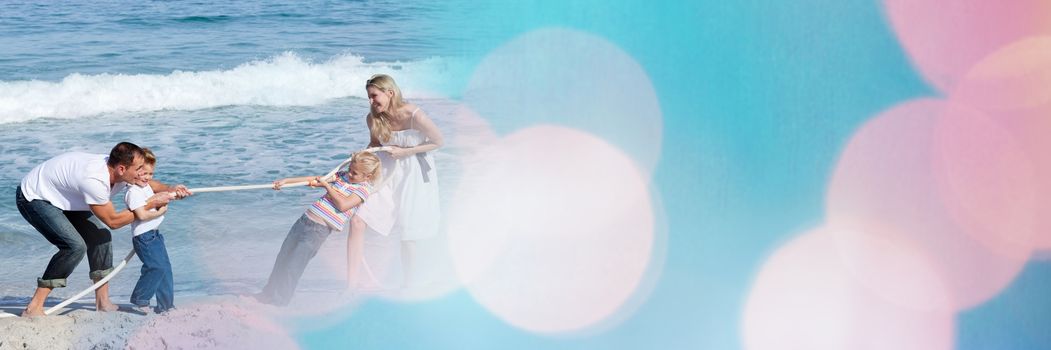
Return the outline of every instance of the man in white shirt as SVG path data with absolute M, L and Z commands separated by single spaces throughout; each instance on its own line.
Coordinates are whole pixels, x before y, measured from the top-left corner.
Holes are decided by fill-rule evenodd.
M 67 278 L 87 253 L 92 281 L 97 281 L 112 271 L 111 232 L 90 219 L 95 217 L 111 230 L 122 227 L 134 221 L 134 214 L 127 210 L 117 211 L 109 198 L 140 178 L 143 171 L 143 150 L 132 143 L 121 142 L 112 149 L 109 155 L 70 152 L 51 158 L 32 169 L 23 179 L 16 192 L 16 203 L 21 215 L 51 243 L 60 249 L 51 259 L 42 277 L 38 278 L 38 287 L 22 316 L 44 316 L 44 302 L 53 288 L 65 287 Z M 149 198 L 147 208 L 155 208 L 167 204 L 173 197 L 180 198 L 191 194 L 183 185 L 171 187 L 152 180 L 149 185 L 157 194 Z M 108 300 L 108 283 L 96 290 L 96 306 L 98 311 L 113 311 L 118 307 Z

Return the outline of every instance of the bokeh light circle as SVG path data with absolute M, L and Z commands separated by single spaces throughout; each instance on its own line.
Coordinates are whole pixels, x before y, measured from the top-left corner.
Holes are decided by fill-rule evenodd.
M 741 326 L 744 348 L 752 350 L 785 349 L 952 349 L 954 330 L 953 313 L 942 310 L 929 310 L 914 309 L 888 302 L 856 282 L 854 275 L 845 268 L 838 249 L 837 237 L 825 229 L 818 229 L 797 237 L 777 250 L 763 265 L 752 286 L 745 303 Z
M 563 28 L 544 28 L 521 35 L 490 52 L 478 65 L 463 95 L 464 102 L 487 120 L 497 132 L 505 133 L 540 124 L 553 124 L 582 130 L 595 135 L 618 147 L 635 162 L 646 178 L 651 175 L 660 156 L 663 128 L 663 117 L 654 87 L 642 66 L 629 54 L 604 38 L 580 31 Z
M 968 106 L 979 110 L 995 122 L 997 127 L 1003 129 L 1012 137 L 1031 164 L 1035 184 L 1030 188 L 1029 193 L 1036 201 L 1032 205 L 1037 211 L 1033 243 L 1036 249 L 1045 251 L 1051 248 L 1051 151 L 1051 108 L 1051 36 L 1037 36 L 1022 39 L 991 53 L 973 67 L 952 93 L 951 98 L 954 105 Z
M 636 292 L 650 262 L 654 239 L 655 221 L 647 182 L 633 162 L 617 148 L 590 134 L 563 127 L 537 126 L 512 133 L 479 153 L 464 173 L 464 186 L 458 191 L 449 218 L 449 243 L 455 266 L 468 291 L 478 302 L 503 320 L 522 329 L 544 333 L 582 330 L 608 319 Z
M 951 304 L 957 311 L 982 303 L 998 293 L 1019 273 L 1029 252 L 1024 245 L 1005 245 L 999 248 L 1014 248 L 1019 250 L 1012 252 L 992 249 L 967 231 L 983 227 L 961 224 L 942 195 L 943 179 L 936 176 L 938 157 L 935 146 L 939 119 L 946 110 L 946 102 L 926 99 L 907 102 L 885 111 L 863 126 L 852 138 L 837 163 L 827 194 L 827 221 L 834 233 L 869 234 L 883 235 L 883 239 L 907 242 L 926 258 L 916 261 L 928 261 L 940 279 L 928 281 L 931 285 L 918 290 L 936 289 L 942 282 L 951 294 Z M 898 300 L 906 305 L 919 305 L 927 300 Z M 880 281 L 867 281 L 865 285 L 879 285 Z M 870 277 L 858 276 L 864 280 Z
M 892 27 L 913 64 L 932 85 L 944 92 L 949 92 L 973 65 L 990 53 L 1021 38 L 1032 35 L 1051 34 L 1051 2 L 1044 0 L 1023 0 L 1001 1 L 977 0 L 957 0 L 949 2 L 934 0 L 884 0 L 884 9 Z
M 1016 138 L 998 123 L 979 111 L 959 103 L 948 103 L 943 106 L 936 125 L 932 154 L 934 162 L 933 174 L 942 203 L 961 230 L 1003 257 L 1020 261 L 1029 259 L 1035 244 L 1037 213 L 1040 209 L 1036 192 L 1038 184 L 1034 164 Z

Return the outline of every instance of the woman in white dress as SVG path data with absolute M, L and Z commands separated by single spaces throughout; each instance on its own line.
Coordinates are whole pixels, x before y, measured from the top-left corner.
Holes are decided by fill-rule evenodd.
M 377 193 L 389 192 L 389 197 L 379 196 L 366 202 L 350 223 L 360 228 L 367 225 L 372 231 L 388 237 L 400 237 L 403 270 L 406 285 L 411 283 L 416 250 L 415 241 L 435 236 L 439 230 L 440 220 L 438 177 L 432 152 L 442 146 L 443 138 L 440 131 L 424 111 L 415 105 L 404 101 L 400 89 L 389 75 L 376 74 L 366 82 L 366 90 L 370 104 L 370 112 L 366 118 L 371 137 L 369 147 L 390 146 L 390 158 L 383 164 L 386 175 Z M 356 275 L 362 264 L 361 237 L 349 237 L 348 242 L 348 279 L 353 289 Z

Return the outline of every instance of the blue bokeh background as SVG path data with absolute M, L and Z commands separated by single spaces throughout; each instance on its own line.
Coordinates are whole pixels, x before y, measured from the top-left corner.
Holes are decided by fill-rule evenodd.
M 635 58 L 649 75 L 659 98 L 664 124 L 663 152 L 652 184 L 666 220 L 666 260 L 651 295 L 621 323 L 592 332 L 551 336 L 537 335 L 514 329 L 488 313 L 462 291 L 437 300 L 415 304 L 398 304 L 375 301 L 355 311 L 346 322 L 326 329 L 303 331 L 301 339 L 313 349 L 350 339 L 367 347 L 416 348 L 667 348 L 724 349 L 739 348 L 741 311 L 752 280 L 764 261 L 781 244 L 822 221 L 826 183 L 840 151 L 857 127 L 883 110 L 908 99 L 937 96 L 912 67 L 889 26 L 878 1 L 803 1 L 671 1 L 654 3 L 639 1 L 526 1 L 503 4 L 459 4 L 464 17 L 440 24 L 436 30 L 453 30 L 465 37 L 456 50 L 475 63 L 487 52 L 520 35 L 537 29 L 557 27 L 584 31 L 607 39 Z M 1037 349 L 1051 346 L 1045 327 L 1051 319 L 1051 307 L 1046 297 L 1051 279 L 1047 262 L 1033 262 L 998 298 L 958 316 L 956 342 L 959 349 Z

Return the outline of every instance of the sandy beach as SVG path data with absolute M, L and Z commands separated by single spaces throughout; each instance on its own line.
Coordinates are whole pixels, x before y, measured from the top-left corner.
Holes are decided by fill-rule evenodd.
M 458 284 L 444 281 L 411 288 L 365 290 L 353 293 L 330 290 L 299 290 L 288 306 L 277 306 L 260 303 L 250 296 L 233 294 L 202 296 L 176 296 L 176 309 L 163 314 L 144 313 L 127 303 L 118 303 L 120 310 L 113 312 L 97 312 L 92 298 L 81 300 L 49 316 L 28 318 L 16 317 L 3 317 L 5 313 L 18 315 L 24 306 L 0 303 L 0 350 L 21 349 L 294 349 L 305 348 L 296 340 L 297 334 L 348 322 L 354 323 L 364 329 L 373 329 L 374 325 L 349 320 L 367 303 L 402 303 L 433 299 L 449 293 L 459 288 Z M 360 345 L 361 338 L 348 335 L 333 346 L 351 346 Z M 47 308 L 57 304 L 58 300 L 48 300 Z
M 189 298 L 180 301 L 176 309 L 164 314 L 145 314 L 132 308 L 130 304 L 121 304 L 121 310 L 114 312 L 95 312 L 92 301 L 76 303 L 54 315 L 30 318 L 12 317 L 0 318 L 0 349 L 260 349 L 295 349 L 300 347 L 282 326 L 282 320 L 313 313 L 321 314 L 326 311 L 318 308 L 311 309 L 311 305 L 325 305 L 335 310 L 357 300 L 334 295 L 326 296 L 314 295 L 296 298 L 292 305 L 279 307 L 259 303 L 248 297 L 230 295 Z M 16 314 L 21 311 L 19 306 L 0 306 L 0 311 Z M 340 301 L 317 303 L 320 298 L 340 298 Z

